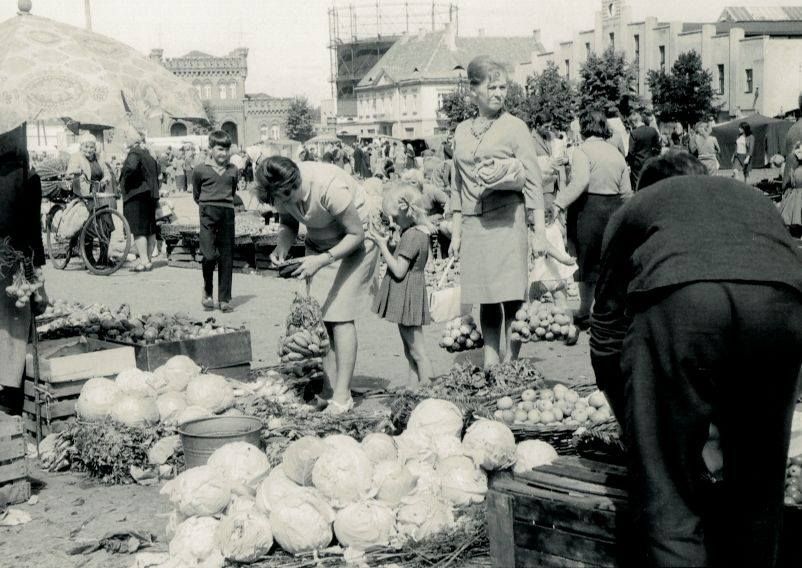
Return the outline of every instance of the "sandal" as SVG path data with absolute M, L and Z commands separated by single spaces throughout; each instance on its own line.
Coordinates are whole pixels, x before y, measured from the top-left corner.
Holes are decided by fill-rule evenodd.
M 150 272 L 153 268 L 153 263 L 148 263 L 144 265 L 144 271 Z
M 138 264 L 128 270 L 131 272 L 135 272 L 139 273 L 147 271 L 145 265 L 141 264 Z
M 349 397 L 348 402 L 344 403 L 340 403 L 332 399 L 328 401 L 328 405 L 325 410 L 321 411 L 325 414 L 333 416 L 343 415 L 349 412 L 354 408 L 355 404 L 353 398 Z

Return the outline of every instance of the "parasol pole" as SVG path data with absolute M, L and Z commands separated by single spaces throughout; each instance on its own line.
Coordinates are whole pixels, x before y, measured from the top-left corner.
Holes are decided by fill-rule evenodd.
M 91 4 L 91 0 L 84 0 L 85 22 L 86 22 L 85 26 L 87 30 L 92 31 L 92 27 Z
M 39 349 L 38 334 L 35 315 L 32 302 L 28 304 L 31 311 L 31 328 L 32 354 L 34 387 L 35 409 L 35 430 L 36 440 L 37 458 L 40 457 L 40 445 L 42 438 L 41 409 L 40 396 L 40 370 Z

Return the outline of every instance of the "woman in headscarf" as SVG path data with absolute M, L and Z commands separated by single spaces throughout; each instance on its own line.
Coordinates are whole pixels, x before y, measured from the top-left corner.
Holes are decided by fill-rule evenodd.
M 138 262 L 131 270 L 135 272 L 141 272 L 152 269 L 151 259 L 156 246 L 156 212 L 159 196 L 159 165 L 144 145 L 144 135 L 135 129 L 129 127 L 125 133 L 125 137 L 129 150 L 121 171 L 121 181 L 124 203 L 124 214 L 134 238 L 134 243 L 138 257 Z
M 97 151 L 97 141 L 91 133 L 85 133 L 80 138 L 79 152 L 71 155 L 67 171 L 67 176 L 72 176 L 74 193 L 82 197 L 91 197 L 99 193 L 114 193 L 113 176 L 105 160 Z M 92 252 L 94 239 L 98 238 L 100 247 L 99 255 L 95 262 L 97 266 L 101 267 L 108 264 L 108 247 L 109 237 L 114 229 L 112 219 L 107 216 L 101 216 L 97 229 L 100 234 L 96 235 L 89 234 L 84 244 L 87 252 L 87 258 L 91 260 L 94 256 Z

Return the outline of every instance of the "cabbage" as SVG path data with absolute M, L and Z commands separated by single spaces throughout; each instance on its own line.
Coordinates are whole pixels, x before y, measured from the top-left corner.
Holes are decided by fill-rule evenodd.
M 163 366 L 164 368 L 172 370 L 183 371 L 194 376 L 196 376 L 201 373 L 201 367 L 196 364 L 190 357 L 183 355 L 177 355 L 170 358 Z
M 386 461 L 375 465 L 373 475 L 373 489 L 376 494 L 377 499 L 394 505 L 398 504 L 402 499 L 413 491 L 417 484 L 417 478 L 413 476 L 405 465 L 395 461 Z
M 255 482 L 270 470 L 270 464 L 266 455 L 257 447 L 242 441 L 237 441 L 226 444 L 214 451 L 209 458 L 207 464 L 217 470 L 223 478 L 234 483 L 238 483 L 248 486 Z
M 188 406 L 177 413 L 173 420 L 175 424 L 179 425 L 179 426 L 191 421 L 212 416 L 212 414 L 208 409 L 197 406 Z
M 436 399 L 426 399 L 417 405 L 413 410 L 408 421 L 407 429 L 420 431 L 432 438 L 444 435 L 459 437 L 463 429 L 463 415 L 461 410 L 452 402 Z
M 389 545 L 395 533 L 395 513 L 386 505 L 373 501 L 366 501 L 349 505 L 338 513 L 333 524 L 334 532 L 341 546 L 350 547 L 360 550 L 366 550 L 372 547 Z
M 151 383 L 158 393 L 171 392 L 181 392 L 185 390 L 190 381 L 197 374 L 177 369 L 170 368 L 164 365 L 154 369 Z
M 312 436 L 305 436 L 295 441 L 288 446 L 284 453 L 282 464 L 284 471 L 288 478 L 298 484 L 307 486 L 312 484 L 312 472 L 316 461 L 319 457 L 326 449 L 324 442 L 319 438 Z
M 470 458 L 462 456 L 454 456 L 444 460 L 438 464 L 437 470 L 443 497 L 457 506 L 483 502 L 488 488 L 486 475 Z
M 249 563 L 255 562 L 268 555 L 273 544 L 272 530 L 268 519 L 265 515 L 256 511 L 248 511 L 225 516 L 217 527 L 215 535 L 216 544 L 225 558 L 236 562 Z
M 480 419 L 468 428 L 462 443 L 465 454 L 473 459 L 475 463 L 487 470 L 495 470 L 508 468 L 515 463 L 516 447 L 513 432 L 504 424 L 495 420 Z
M 177 416 L 187 407 L 187 403 L 183 394 L 179 392 L 167 392 L 156 398 L 156 403 L 160 416 L 161 422 L 167 425 L 171 424 L 175 424 Z
M 557 452 L 551 445 L 546 442 L 538 440 L 526 440 L 519 443 L 516 449 L 516 462 L 513 469 L 514 473 L 522 473 L 531 471 L 535 468 L 552 463 L 558 456 Z
M 187 516 L 211 516 L 222 512 L 230 502 L 231 496 L 231 490 L 229 482 L 222 478 L 217 470 L 208 465 L 204 465 L 186 470 L 163 486 L 160 493 L 168 496 L 170 500 L 178 509 L 181 513 Z
M 76 411 L 81 418 L 92 421 L 97 420 L 101 420 L 107 417 L 113 405 L 122 394 L 118 386 L 114 381 L 103 378 L 92 378 L 87 381 L 82 388 L 76 406 Z
M 394 439 L 397 449 L 398 459 L 403 463 L 413 460 L 432 464 L 433 466 L 437 459 L 437 454 L 432 444 L 432 439 L 424 433 L 417 430 L 408 429 Z
M 353 438 L 349 436 L 341 434 L 331 434 L 324 438 L 323 441 L 325 445 L 325 449 L 348 449 L 361 448 L 360 443 Z
M 124 394 L 119 397 L 111 408 L 110 413 L 110 417 L 117 422 L 129 426 L 140 426 L 156 424 L 159 422 L 160 415 L 154 399 L 131 394 Z
M 288 553 L 293 554 L 320 550 L 328 546 L 332 539 L 332 524 L 335 518 L 334 511 L 324 502 L 316 497 L 310 492 L 303 490 L 289 495 L 271 512 L 270 523 L 275 541 Z
M 214 413 L 219 413 L 224 411 L 232 406 L 234 401 L 234 392 L 232 387 L 225 378 L 218 375 L 210 374 L 198 375 L 187 385 L 186 396 L 188 404 L 194 406 L 199 406 L 207 409 Z
M 376 464 L 380 462 L 389 461 L 395 461 L 397 458 L 397 450 L 393 438 L 387 434 L 381 433 L 372 433 L 365 436 L 361 443 L 362 448 L 367 454 L 372 463 Z
M 167 524 L 165 528 L 165 533 L 168 540 L 172 540 L 178 526 L 188 518 L 182 514 L 177 510 L 173 509 L 169 514 Z
M 417 481 L 416 485 L 413 491 L 413 495 L 419 495 L 425 493 L 439 495 L 441 491 L 439 478 L 433 465 L 429 463 L 413 460 L 406 463 L 406 467 Z
M 181 441 L 179 435 L 172 435 L 159 439 L 148 451 L 148 463 L 154 465 L 161 465 L 166 464 L 169 459 L 181 448 Z
M 230 502 L 226 509 L 226 514 L 230 516 L 246 512 L 257 510 L 256 502 L 252 498 L 234 494 L 231 498 Z
M 152 383 L 152 378 L 151 374 L 137 369 L 128 369 L 118 374 L 115 381 L 117 385 L 123 393 L 134 394 L 143 397 L 156 398 L 157 392 Z
M 445 501 L 429 494 L 424 494 L 407 502 L 400 507 L 397 514 L 397 528 L 400 535 L 419 541 L 448 529 L 454 525 L 455 521 L 453 509 L 451 505 Z
M 441 461 L 449 457 L 465 455 L 463 445 L 459 439 L 451 436 L 440 436 L 432 439 L 431 444 L 436 454 L 438 461 Z
M 269 513 L 289 495 L 295 492 L 299 492 L 305 489 L 297 484 L 286 476 L 282 465 L 279 465 L 271 471 L 267 478 L 260 485 L 256 494 L 256 502 L 258 507 L 264 512 Z
M 192 564 L 203 561 L 220 555 L 215 539 L 215 535 L 219 522 L 213 518 L 206 516 L 204 517 L 191 517 L 184 521 L 176 527 L 175 535 L 169 544 L 169 551 L 171 556 Z
M 369 459 L 360 446 L 353 448 L 338 448 L 326 450 L 316 461 L 312 473 L 313 485 L 336 507 L 343 507 L 349 504 L 369 497 L 371 492 L 373 468 Z

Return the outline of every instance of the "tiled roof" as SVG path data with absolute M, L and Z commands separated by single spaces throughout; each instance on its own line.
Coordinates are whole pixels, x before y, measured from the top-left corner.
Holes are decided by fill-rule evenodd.
M 763 21 L 802 21 L 802 6 L 781 6 L 771 7 L 766 6 L 762 7 L 726 7 L 717 21 L 722 22 L 740 22 Z
M 542 45 L 533 37 L 455 37 L 455 49 L 449 49 L 447 31 L 441 31 L 417 35 L 405 35 L 394 44 L 363 78 L 357 86 L 362 87 L 375 85 L 384 75 L 393 82 L 414 79 L 424 80 L 453 78 L 458 76 L 457 66 L 466 69 L 470 60 L 479 55 L 487 55 L 511 67 L 529 61 L 533 52 L 541 53 L 545 51 Z

